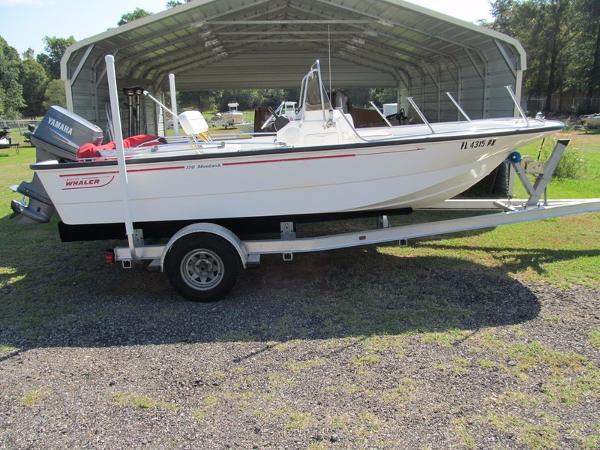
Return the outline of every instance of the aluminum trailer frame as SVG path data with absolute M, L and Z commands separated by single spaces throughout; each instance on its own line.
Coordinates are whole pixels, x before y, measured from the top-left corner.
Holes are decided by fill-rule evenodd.
M 224 238 L 237 249 L 243 268 L 258 264 L 262 255 L 273 254 L 281 254 L 286 261 L 292 261 L 294 253 L 307 253 L 394 242 L 404 245 L 411 239 L 430 237 L 495 227 L 499 226 L 593 212 L 600 212 L 600 199 L 572 200 L 562 200 L 533 207 L 517 206 L 508 211 L 461 218 L 415 224 L 314 237 L 296 238 L 285 233 L 278 239 L 252 240 L 242 241 L 232 232 L 223 227 L 208 223 L 200 223 L 184 228 L 165 245 L 153 245 L 145 246 L 139 239 L 135 259 L 127 246 L 114 248 L 115 260 L 122 262 L 125 268 L 130 268 L 135 261 L 150 261 L 153 267 L 163 270 L 166 255 L 175 242 L 181 237 L 195 233 L 208 233 Z M 458 210 L 454 206 L 447 210 Z M 492 202 L 491 199 L 478 202 Z

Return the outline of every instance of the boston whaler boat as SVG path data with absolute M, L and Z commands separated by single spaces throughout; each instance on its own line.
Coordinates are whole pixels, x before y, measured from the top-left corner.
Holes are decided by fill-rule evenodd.
M 222 225 L 223 221 L 247 220 L 273 217 L 286 224 L 297 218 L 333 214 L 356 214 L 433 207 L 463 192 L 484 178 L 508 158 L 519 161 L 514 149 L 564 128 L 561 122 L 522 118 L 472 120 L 456 105 L 467 121 L 430 124 L 413 101 L 408 99 L 425 123 L 418 125 L 358 129 L 353 126 L 352 117 L 332 107 L 323 84 L 318 60 L 303 79 L 296 117 L 274 133 L 254 135 L 250 138 L 213 140 L 207 135 L 208 127 L 200 112 L 184 112 L 177 117 L 187 137 L 163 138 L 151 137 L 122 141 L 113 58 L 107 56 L 115 146 L 101 146 L 97 127 L 65 110 L 53 109 L 33 137 L 38 150 L 55 155 L 54 147 L 70 140 L 82 129 L 89 131 L 91 144 L 80 148 L 76 161 L 40 158 L 31 166 L 42 185 L 24 183 L 17 190 L 32 198 L 29 205 L 13 201 L 13 210 L 37 221 L 48 221 L 55 207 L 61 221 L 62 231 L 90 226 L 90 233 L 97 233 L 98 227 L 125 224 L 129 247 L 115 250 L 116 259 L 128 267 L 136 260 L 148 260 L 166 271 L 176 288 L 187 297 L 197 300 L 212 300 L 223 296 L 233 286 L 240 261 L 243 266 L 255 262 L 263 253 L 281 253 L 290 258 L 294 252 L 320 250 L 381 242 L 382 236 L 372 238 L 356 236 L 336 243 L 281 246 L 287 239 L 270 246 L 263 241 L 243 241 Z M 165 246 L 143 246 L 138 230 L 144 229 L 144 224 L 167 225 L 174 223 L 192 224 L 178 231 Z M 391 233 L 387 240 L 400 240 L 411 236 Z M 540 186 L 531 186 L 531 193 Z
M 303 81 L 300 106 L 301 120 L 290 122 L 274 135 L 216 142 L 191 140 L 160 143 L 127 149 L 129 205 L 133 222 L 204 220 L 274 216 L 293 216 L 367 210 L 388 210 L 400 208 L 421 208 L 437 204 L 463 192 L 485 177 L 506 159 L 516 148 L 561 129 L 561 122 L 513 119 L 494 119 L 438 124 L 381 128 L 355 129 L 350 118 L 337 110 L 332 110 L 321 80 L 319 65 L 315 64 Z M 33 166 L 62 221 L 69 225 L 123 223 L 121 185 L 116 158 L 116 150 L 99 150 L 96 158 L 65 163 L 54 160 L 43 161 Z M 208 130 L 200 113 L 188 112 L 180 117 L 184 130 L 193 137 Z

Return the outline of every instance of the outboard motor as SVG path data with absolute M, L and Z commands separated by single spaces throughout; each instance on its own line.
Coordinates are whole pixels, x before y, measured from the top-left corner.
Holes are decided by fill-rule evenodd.
M 102 143 L 104 136 L 102 130 L 97 126 L 83 118 L 59 106 L 52 106 L 48 111 L 40 124 L 30 138 L 32 143 L 36 148 L 36 162 L 51 160 L 58 160 L 62 162 L 77 160 L 76 154 L 78 149 L 84 144 L 91 143 L 98 145 Z M 15 215 L 22 215 L 21 223 L 44 223 L 50 221 L 54 211 L 54 207 L 36 174 L 31 182 L 23 182 L 18 186 L 13 187 L 13 190 L 30 199 L 28 204 L 14 200 L 10 204 Z
M 31 137 L 32 144 L 36 147 L 37 153 L 37 162 L 52 159 L 57 159 L 63 161 L 75 161 L 77 150 L 83 145 L 89 143 L 96 145 L 100 145 L 104 137 L 102 130 L 97 126 L 76 114 L 58 106 L 52 106 L 48 111 L 44 118 Z

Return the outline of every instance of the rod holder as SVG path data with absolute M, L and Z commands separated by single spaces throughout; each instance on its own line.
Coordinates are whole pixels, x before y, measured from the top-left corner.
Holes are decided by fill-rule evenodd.
M 515 94 L 512 88 L 513 87 L 509 85 L 505 86 L 505 87 L 519 112 L 519 113 L 525 122 L 527 127 L 529 126 L 529 120 L 520 105 L 516 98 Z
M 370 101 L 371 106 L 372 106 L 379 115 L 391 129 L 392 128 L 394 127 L 392 125 L 385 116 L 378 108 L 373 101 Z
M 431 132 L 431 134 L 435 134 L 435 132 L 431 125 L 425 116 L 415 102 L 414 103 L 413 97 L 407 97 L 407 99 L 413 108 L 417 113 L 423 122 L 428 127 Z
M 470 122 L 471 120 L 470 118 L 460 105 L 454 98 L 451 94 L 450 92 L 446 92 L 446 94 L 458 110 L 465 118 L 466 120 Z

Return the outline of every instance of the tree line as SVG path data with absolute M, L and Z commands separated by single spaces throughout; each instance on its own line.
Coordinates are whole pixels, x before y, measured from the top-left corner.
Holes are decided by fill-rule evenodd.
M 0 118 L 13 119 L 24 117 L 33 118 L 44 114 L 49 106 L 54 105 L 66 106 L 64 82 L 60 78 L 60 61 L 67 48 L 76 42 L 73 36 L 65 38 L 47 35 L 44 39 L 44 52 L 36 56 L 33 49 L 26 50 L 22 55 L 4 39 L 0 35 Z M 124 14 L 118 22 L 119 26 L 152 13 L 137 7 L 134 11 Z M 169 8 L 182 4 L 182 2 L 171 0 L 165 5 Z
M 578 94 L 586 99 L 576 113 L 597 112 L 592 110 L 592 99 L 600 96 L 600 0 L 492 0 L 491 9 L 494 20 L 489 26 L 496 30 L 517 38 L 525 48 L 528 58 L 528 69 L 525 73 L 523 91 L 530 97 L 545 97 L 545 111 L 550 112 L 552 95 L 564 93 Z
M 74 37 L 62 38 L 48 36 L 44 38 L 45 52 L 36 56 L 33 50 L 29 49 L 20 55 L 17 50 L 9 45 L 6 40 L 0 37 L 0 117 L 10 119 L 22 117 L 35 117 L 43 114 L 50 104 L 65 105 L 65 99 L 64 83 L 60 80 L 60 60 L 66 48 L 75 42 Z

